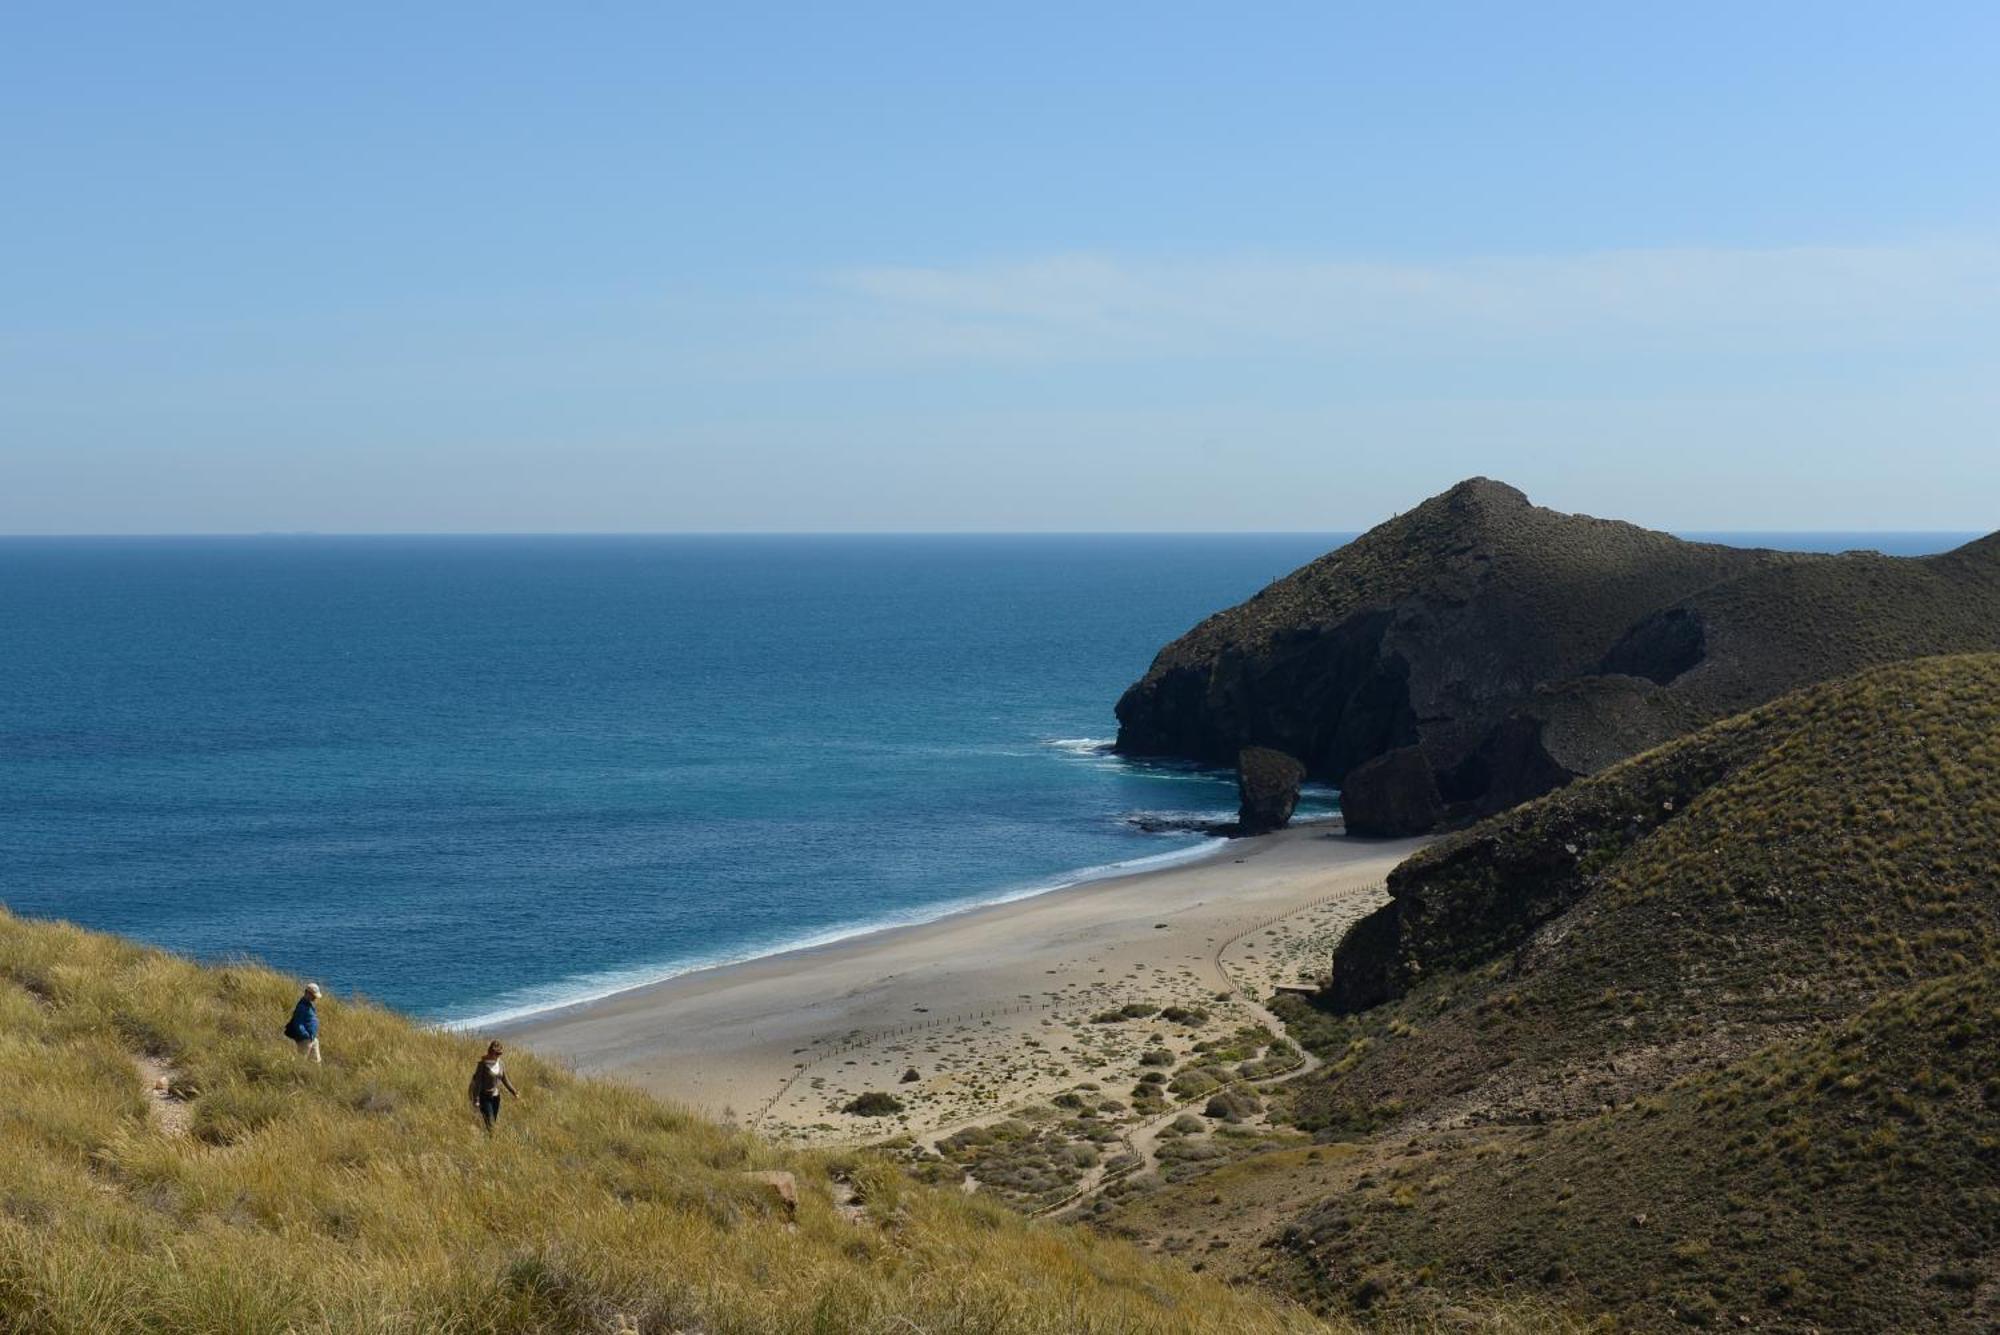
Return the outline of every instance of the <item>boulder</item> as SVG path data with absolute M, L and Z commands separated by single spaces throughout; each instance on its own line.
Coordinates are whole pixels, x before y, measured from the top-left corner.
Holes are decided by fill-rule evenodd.
M 1301 762 L 1286 753 L 1269 748 L 1252 746 L 1241 749 L 1238 755 L 1238 778 L 1240 801 L 1238 822 L 1240 834 L 1260 834 L 1284 828 L 1295 810 L 1306 769 Z
M 1341 792 L 1341 809 L 1348 834 L 1381 837 L 1402 837 L 1425 833 L 1436 827 L 1445 814 L 1443 801 L 1431 764 L 1419 747 L 1402 747 L 1365 762 L 1350 773 Z

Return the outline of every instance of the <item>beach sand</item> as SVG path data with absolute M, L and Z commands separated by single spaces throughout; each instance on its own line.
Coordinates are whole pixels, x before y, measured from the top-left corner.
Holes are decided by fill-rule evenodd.
M 915 925 L 686 975 L 505 1026 L 512 1040 L 584 1072 L 621 1078 L 666 1098 L 779 1139 L 832 1144 L 906 1133 L 926 1137 L 1105 1073 L 1131 1069 L 1143 1044 L 1165 1042 L 1184 1054 L 1197 1032 L 1162 1021 L 1094 1023 L 1092 1018 L 1129 1003 L 1198 1005 L 1211 1013 L 1207 1034 L 1233 1022 L 1260 1023 L 1270 988 L 1324 972 L 1338 933 L 1385 899 L 1384 876 L 1423 841 L 1363 841 L 1308 824 L 1261 838 L 1234 841 L 1207 859 L 1084 884 Z M 853 1096 L 872 1090 L 895 1094 L 906 1110 L 893 1117 L 861 1117 L 839 1111 Z

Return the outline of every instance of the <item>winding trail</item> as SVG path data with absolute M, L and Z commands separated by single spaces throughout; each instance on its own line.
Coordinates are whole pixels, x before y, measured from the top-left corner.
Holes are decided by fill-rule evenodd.
M 1032 1211 L 1032 1217 L 1049 1217 L 1085 1204 L 1115 1182 L 1157 1168 L 1160 1134 L 1192 1105 L 1205 1102 L 1225 1090 L 1263 1088 L 1306 1075 L 1322 1066 L 1324 1061 L 1300 1047 L 1300 1061 L 1284 1071 L 1259 1077 L 1240 1077 L 1194 1098 L 1184 1100 L 1145 1120 L 1127 1127 L 1121 1138 L 1128 1156 L 1137 1160 L 1111 1175 L 1104 1160 L 1089 1170 L 1073 1192 L 1059 1201 Z M 1209 961 L 1224 990 L 1234 993 L 1238 1004 L 1273 1034 L 1282 1038 L 1286 1032 L 1283 1021 L 1240 985 L 1222 960 L 1228 948 L 1254 933 L 1320 906 L 1316 903 L 1243 929 L 1216 946 Z

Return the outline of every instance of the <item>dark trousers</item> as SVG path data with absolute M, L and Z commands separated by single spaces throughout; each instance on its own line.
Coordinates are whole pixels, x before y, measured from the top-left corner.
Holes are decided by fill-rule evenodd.
M 497 1091 L 478 1095 L 478 1108 L 486 1130 L 490 1133 L 497 1122 L 501 1101 L 500 1093 Z

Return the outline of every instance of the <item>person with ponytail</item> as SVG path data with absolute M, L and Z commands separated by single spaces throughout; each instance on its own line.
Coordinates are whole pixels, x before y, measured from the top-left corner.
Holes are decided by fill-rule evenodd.
M 481 1116 L 485 1131 L 491 1135 L 496 1125 L 500 1109 L 502 1089 L 519 1100 L 520 1094 L 505 1074 L 502 1065 L 502 1045 L 497 1041 L 492 1041 L 475 1067 L 468 1091 L 472 1103 Z

